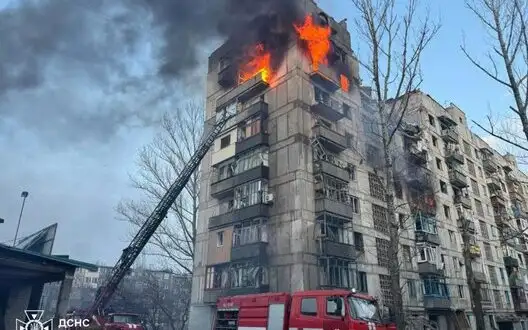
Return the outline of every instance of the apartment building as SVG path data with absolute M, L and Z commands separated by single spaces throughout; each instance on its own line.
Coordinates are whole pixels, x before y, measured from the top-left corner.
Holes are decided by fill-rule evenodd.
M 392 304 L 388 269 L 389 245 L 387 214 L 381 165 L 382 152 L 370 89 L 360 85 L 358 63 L 350 44 L 350 36 L 345 22 L 337 22 L 319 9 L 312 0 L 301 0 L 302 7 L 315 21 L 332 29 L 329 61 L 315 66 L 299 44 L 298 38 L 292 37 L 283 61 L 270 78 L 267 71 L 259 70 L 249 77 L 239 75 L 240 64 L 229 56 L 230 43 L 226 42 L 210 56 L 207 83 L 206 129 L 224 112 L 236 114 L 202 162 L 200 205 L 195 254 L 190 322 L 190 329 L 210 329 L 213 321 L 215 303 L 218 297 L 242 294 L 327 288 L 352 288 L 378 297 L 383 306 Z M 401 273 L 406 311 L 420 329 L 427 322 L 435 323 L 439 329 L 475 329 L 466 277 L 460 228 L 470 229 L 474 272 L 482 282 L 488 328 L 503 324 L 521 326 L 521 313 L 527 305 L 524 289 L 527 277 L 523 252 L 527 242 L 515 236 L 507 245 L 500 239 L 505 227 L 497 224 L 497 214 L 512 207 L 510 200 L 499 209 L 488 162 L 493 159 L 496 171 L 503 173 L 501 189 L 505 197 L 517 196 L 518 221 L 508 217 L 512 230 L 523 226 L 524 176 L 510 159 L 500 156 L 469 130 L 464 113 L 454 105 L 444 107 L 421 91 L 410 93 L 410 110 L 397 136 L 395 183 L 401 236 Z

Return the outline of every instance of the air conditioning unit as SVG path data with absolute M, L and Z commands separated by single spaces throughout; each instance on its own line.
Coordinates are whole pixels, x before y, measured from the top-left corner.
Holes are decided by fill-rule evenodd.
M 264 195 L 264 203 L 267 204 L 273 204 L 274 200 L 274 195 L 271 193 L 267 193 L 269 194 Z

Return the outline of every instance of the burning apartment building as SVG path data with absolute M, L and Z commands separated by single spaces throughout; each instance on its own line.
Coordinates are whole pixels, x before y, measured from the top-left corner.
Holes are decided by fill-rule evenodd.
M 286 1 L 285 12 L 271 12 L 248 22 L 248 30 L 232 37 L 210 55 L 207 81 L 206 128 L 224 111 L 236 114 L 201 163 L 200 209 L 196 241 L 189 329 L 210 329 L 213 322 L 215 303 L 219 297 L 253 293 L 306 290 L 325 288 L 350 288 L 376 296 L 385 305 L 391 305 L 390 280 L 388 269 L 388 229 L 383 181 L 379 169 L 383 151 L 377 141 L 375 105 L 369 88 L 361 85 L 358 60 L 351 48 L 351 38 L 345 21 L 338 22 L 318 8 L 313 0 Z M 485 144 L 468 130 L 464 114 L 454 106 L 445 108 L 424 93 L 417 91 L 409 94 L 411 112 L 406 117 L 399 136 L 398 164 L 395 178 L 396 198 L 404 207 L 398 215 L 402 223 L 401 256 L 404 301 L 408 315 L 423 329 L 423 323 L 436 323 L 439 329 L 465 329 L 473 324 L 460 235 L 460 219 L 476 220 L 483 206 L 490 202 L 487 178 L 481 171 Z M 481 260 L 480 247 L 487 236 L 475 230 L 472 241 L 475 251 L 475 269 L 484 282 L 485 298 L 495 297 L 486 317 L 488 323 L 518 322 L 510 294 L 510 286 L 497 242 L 494 261 Z M 497 229 L 493 216 L 480 218 L 487 233 Z M 481 195 L 476 195 L 471 181 L 481 188 Z M 469 161 L 473 164 L 473 172 L 464 167 Z

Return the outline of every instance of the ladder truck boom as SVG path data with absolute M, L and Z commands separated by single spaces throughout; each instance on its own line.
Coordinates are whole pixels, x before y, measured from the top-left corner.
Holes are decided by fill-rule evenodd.
M 127 248 L 124 249 L 120 258 L 115 265 L 107 282 L 97 294 L 94 302 L 88 311 L 86 316 L 92 316 L 98 311 L 103 309 L 109 301 L 119 284 L 126 274 L 149 240 L 166 216 L 170 208 L 186 185 L 194 171 L 197 169 L 201 161 L 220 133 L 225 125 L 235 114 L 224 112 L 216 122 L 209 133 L 184 167 L 175 181 L 167 191 L 158 204 L 137 233 Z

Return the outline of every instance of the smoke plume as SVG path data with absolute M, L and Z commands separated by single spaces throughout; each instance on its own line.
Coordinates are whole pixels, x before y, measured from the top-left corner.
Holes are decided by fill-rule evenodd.
M 196 72 L 204 67 L 206 55 L 204 49 L 210 51 L 212 41 L 231 37 L 238 50 L 260 41 L 268 43 L 278 55 L 285 50 L 283 41 L 268 37 L 274 21 L 267 15 L 271 12 L 279 13 L 282 26 L 291 25 L 300 15 L 296 0 L 24 0 L 18 0 L 0 10 L 0 133 L 4 125 L 15 125 L 47 138 L 65 138 L 71 141 L 89 139 L 107 140 L 125 126 L 151 124 L 160 112 L 169 109 L 171 104 L 182 98 L 181 86 L 194 82 L 193 87 L 200 86 L 205 79 Z

